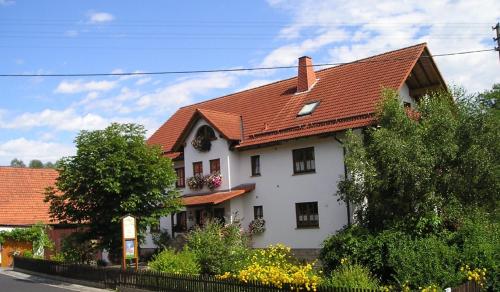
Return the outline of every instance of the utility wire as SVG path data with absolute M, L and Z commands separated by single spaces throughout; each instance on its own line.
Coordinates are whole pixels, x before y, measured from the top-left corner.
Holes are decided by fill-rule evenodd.
M 110 73 L 84 73 L 62 74 L 0 74 L 0 77 L 75 77 L 110 76 L 124 76 L 147 75 L 158 75 L 181 74 L 215 73 L 220 72 L 234 72 L 249 71 L 268 70 L 287 69 L 298 68 L 298 65 L 291 65 L 289 66 L 257 67 L 249 68 L 218 69 L 206 70 L 167 71 L 147 72 L 132 72 Z M 375 60 L 370 60 L 374 57 L 369 57 L 371 58 L 349 62 L 327 63 L 311 65 L 308 67 L 317 67 L 334 66 L 359 63 L 376 63 L 383 62 L 406 61 L 415 59 L 413 58 L 390 58 Z M 420 58 L 428 58 L 449 56 L 456 55 L 461 55 L 491 51 L 495 51 L 495 49 L 484 49 L 480 50 L 475 50 L 458 52 L 438 54 L 427 56 L 420 56 Z

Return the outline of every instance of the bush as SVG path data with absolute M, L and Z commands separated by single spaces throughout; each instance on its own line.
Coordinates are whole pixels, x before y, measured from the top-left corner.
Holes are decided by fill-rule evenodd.
M 322 282 L 323 286 L 331 287 L 354 288 L 360 289 L 379 290 L 379 281 L 371 273 L 368 268 L 358 264 L 345 263 L 331 273 L 329 278 L 327 278 Z
M 341 266 L 341 259 L 348 258 L 353 262 L 363 265 L 380 278 L 385 279 L 389 279 L 394 272 L 392 268 L 388 266 L 387 259 L 388 251 L 399 241 L 409 240 L 409 237 L 402 232 L 389 230 L 376 235 L 371 234 L 367 229 L 357 226 L 351 226 L 345 228 L 336 234 L 331 236 L 324 241 L 320 254 L 320 258 L 326 273 L 330 273 Z
M 238 271 L 245 266 L 249 259 L 251 252 L 248 247 L 249 243 L 248 236 L 240 230 L 239 226 L 232 224 L 225 226 L 216 221 L 208 221 L 203 228 L 197 228 L 189 233 L 187 237 L 186 247 L 195 254 L 201 267 L 202 274 L 219 275 L 228 272 L 234 272 Z
M 444 240 L 435 236 L 430 236 L 425 238 L 420 238 L 401 241 L 391 247 L 388 251 L 388 264 L 394 271 L 394 278 L 399 284 L 408 283 L 412 288 L 424 287 L 433 284 L 438 284 L 441 288 L 458 286 L 461 282 L 463 278 L 459 272 L 460 264 L 460 254 L 456 246 L 450 245 Z
M 499 273 L 500 255 L 500 223 L 494 218 L 490 218 L 486 215 L 478 212 L 474 212 L 463 220 L 453 236 L 453 243 L 457 245 L 460 250 L 460 259 L 462 264 L 466 264 L 474 268 L 486 268 L 487 278 L 487 286 L 492 289 L 500 287 L 500 277 Z
M 259 250 L 254 253 L 249 264 L 237 273 L 231 273 L 227 272 L 218 277 L 222 279 L 235 278 L 243 282 L 254 281 L 260 282 L 264 284 L 269 284 L 279 288 L 289 288 L 294 291 L 303 289 L 315 291 L 320 279 L 319 275 L 315 272 L 312 264 L 299 265 L 297 260 L 291 256 L 290 248 L 280 244 L 274 246 L 270 246 L 266 249 Z
M 184 250 L 180 252 L 177 252 L 172 249 L 167 249 L 152 257 L 154 258 L 148 263 L 148 267 L 156 271 L 174 274 L 188 274 L 195 275 L 199 274 L 201 270 L 194 253 L 188 250 Z
M 62 240 L 61 252 L 57 255 L 57 259 L 66 262 L 70 263 L 89 264 L 94 262 L 95 258 L 96 248 L 92 241 L 88 239 L 88 234 L 84 233 L 78 233 L 76 232 L 71 234 Z

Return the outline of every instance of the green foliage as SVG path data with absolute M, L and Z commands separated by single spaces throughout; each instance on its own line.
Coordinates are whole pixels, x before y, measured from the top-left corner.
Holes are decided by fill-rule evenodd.
M 456 246 L 449 245 L 446 241 L 435 236 L 424 237 L 411 240 L 399 241 L 392 247 L 388 251 L 388 264 L 394 271 L 394 278 L 399 283 L 403 283 L 408 282 L 411 287 L 415 288 L 427 286 L 431 284 L 438 284 L 441 288 L 458 286 L 461 282 L 462 276 L 459 272 L 460 264 L 459 255 L 460 253 Z
M 251 252 L 248 247 L 249 243 L 248 236 L 241 231 L 239 226 L 233 224 L 225 226 L 216 221 L 208 221 L 203 228 L 197 228 L 188 234 L 186 247 L 196 255 L 201 267 L 202 274 L 220 275 L 226 272 L 236 272 L 243 268 L 248 261 Z
M 64 158 L 57 163 L 59 174 L 56 184 L 56 188 L 48 188 L 46 194 L 46 201 L 50 202 L 50 213 L 52 217 L 64 223 L 85 223 L 93 239 L 98 239 L 99 247 L 115 252 L 121 248 L 121 231 L 120 220 L 122 216 L 130 214 L 138 218 L 138 228 L 140 239 L 145 234 L 147 227 L 157 222 L 161 216 L 165 216 L 177 209 L 180 203 L 175 186 L 176 176 L 170 159 L 163 156 L 160 148 L 147 145 L 144 139 L 145 130 L 142 126 L 133 124 L 119 124 L 113 123 L 104 130 L 88 131 L 81 131 L 75 140 L 77 151 L 77 155 Z
M 10 165 L 12 167 L 26 167 L 25 163 L 22 160 L 15 158 L 11 160 Z
M 371 273 L 369 269 L 359 264 L 355 264 L 345 263 L 333 271 L 328 278 L 324 279 L 321 285 L 328 287 L 333 287 L 365 289 L 376 290 L 380 289 L 379 282 Z
M 186 274 L 195 275 L 200 274 L 201 269 L 198 263 L 194 252 L 190 251 L 186 249 L 182 251 L 178 252 L 172 249 L 167 249 L 152 257 L 154 258 L 148 263 L 148 267 L 156 271 L 174 274 Z
M 500 259 L 500 225 L 498 218 L 475 211 L 465 218 L 452 238 L 452 242 L 457 245 L 460 250 L 460 260 L 462 264 L 466 264 L 474 268 L 487 268 L 487 286 L 491 288 L 496 287 L 500 287 L 500 275 L 499 271 Z
M 91 239 L 91 234 L 84 232 L 76 232 L 71 234 L 62 240 L 61 250 L 59 254 L 63 262 L 71 263 L 88 264 L 94 262 L 97 249 L 96 245 Z
M 172 242 L 172 239 L 168 230 L 164 229 L 163 229 L 156 232 L 151 232 L 153 242 L 157 248 L 161 250 L 166 249 L 170 247 Z
M 41 251 L 45 248 L 51 248 L 53 245 L 53 243 L 48 236 L 46 231 L 48 227 L 42 223 L 38 223 L 28 228 L 16 228 L 10 231 L 0 231 L 0 245 L 7 239 L 20 242 L 24 241 L 33 243 L 33 251 Z
M 36 159 L 29 161 L 29 168 L 44 168 L 44 166 L 43 162 L 37 159 Z
M 395 92 L 386 91 L 377 116 L 379 127 L 367 130 L 362 137 L 352 132 L 348 132 L 345 141 L 348 176 L 339 182 L 339 195 L 342 200 L 351 202 L 358 206 L 356 216 L 359 222 L 371 230 L 380 230 L 394 227 L 401 228 L 407 231 L 438 232 L 447 224 L 447 220 L 456 220 L 451 216 L 450 203 L 460 210 L 465 207 L 477 207 L 491 211 L 497 209 L 500 191 L 500 121 L 494 117 L 491 111 L 485 109 L 480 100 L 456 91 L 452 94 L 442 92 L 423 97 L 417 108 L 419 119 L 410 118 L 401 104 Z

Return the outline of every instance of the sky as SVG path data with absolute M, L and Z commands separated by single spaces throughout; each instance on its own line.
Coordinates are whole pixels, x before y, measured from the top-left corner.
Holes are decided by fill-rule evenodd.
M 298 57 L 308 54 L 315 64 L 345 62 L 427 41 L 431 54 L 439 54 L 494 48 L 492 25 L 500 20 L 500 0 L 367 1 L 274 0 L 260 1 L 56 1 L 0 0 L 0 74 L 43 74 L 175 71 L 283 66 L 296 65 Z M 12 159 L 54 161 L 62 157 L 75 154 L 74 139 L 81 130 L 103 129 L 112 122 L 130 122 L 144 124 L 148 137 L 181 106 L 295 76 L 296 68 L 245 72 L 227 72 L 142 76 L 86 77 L 0 77 L 0 165 L 9 165 Z M 469 92 L 484 91 L 500 81 L 500 63 L 497 51 L 434 58 L 448 84 L 464 87 Z

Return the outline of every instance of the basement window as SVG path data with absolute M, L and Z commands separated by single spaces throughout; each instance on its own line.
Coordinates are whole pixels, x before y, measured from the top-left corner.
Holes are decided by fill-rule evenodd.
M 317 102 L 312 102 L 304 105 L 300 111 L 298 112 L 297 116 L 303 116 L 311 114 L 316 108 L 318 106 L 319 102 L 320 101 L 315 101 Z

